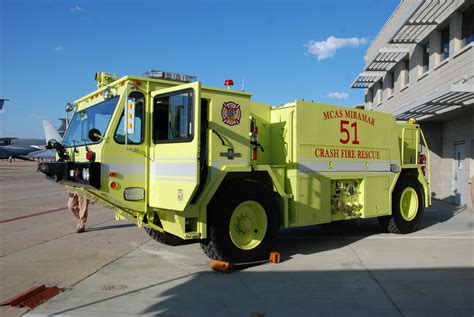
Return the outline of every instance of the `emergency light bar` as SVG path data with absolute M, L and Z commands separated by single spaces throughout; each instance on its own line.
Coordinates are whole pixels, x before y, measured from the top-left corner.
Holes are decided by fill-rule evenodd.
M 144 74 L 147 75 L 145 76 L 152 78 L 159 79 L 163 79 L 176 81 L 189 83 L 191 82 L 195 82 L 196 80 L 196 76 L 192 76 L 188 75 L 161 71 L 157 70 L 150 70 Z

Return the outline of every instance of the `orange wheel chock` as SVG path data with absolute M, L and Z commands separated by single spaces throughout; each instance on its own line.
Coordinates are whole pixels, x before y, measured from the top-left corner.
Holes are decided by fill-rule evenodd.
M 280 263 L 281 257 L 279 252 L 271 252 L 270 255 L 269 261 L 272 263 L 276 264 Z
M 230 274 L 231 273 L 233 269 L 232 264 L 228 262 L 222 261 L 212 260 L 214 261 L 210 261 L 209 264 L 212 269 L 216 271 L 222 272 L 228 274 Z

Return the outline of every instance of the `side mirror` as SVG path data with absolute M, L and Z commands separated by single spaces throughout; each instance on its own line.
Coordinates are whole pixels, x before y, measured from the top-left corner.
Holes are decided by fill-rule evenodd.
M 101 133 L 98 129 L 94 128 L 90 130 L 88 134 L 89 139 L 94 142 L 98 142 L 102 140 L 103 138 L 102 134 Z

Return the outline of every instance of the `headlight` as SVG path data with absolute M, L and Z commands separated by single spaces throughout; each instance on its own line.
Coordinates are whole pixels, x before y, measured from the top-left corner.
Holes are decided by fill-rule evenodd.
M 72 168 L 70 171 L 69 169 L 69 176 L 72 178 L 74 178 L 75 172 Z
M 83 180 L 88 181 L 89 181 L 90 174 L 89 172 L 89 168 L 83 168 L 82 171 L 82 176 Z
M 136 201 L 144 199 L 145 194 L 145 190 L 142 188 L 136 187 L 132 187 L 134 188 L 126 188 L 124 191 L 124 198 L 129 201 Z

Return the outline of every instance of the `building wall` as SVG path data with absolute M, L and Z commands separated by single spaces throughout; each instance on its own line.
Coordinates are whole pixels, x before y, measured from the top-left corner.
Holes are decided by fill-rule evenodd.
M 446 121 L 422 122 L 420 123 L 430 150 L 431 170 L 431 185 L 432 195 L 434 198 L 444 200 L 451 203 L 455 203 L 456 187 L 455 177 L 457 166 L 457 162 L 455 150 L 456 144 L 465 143 L 464 176 L 463 200 L 468 206 L 472 206 L 472 182 L 471 180 L 474 176 L 474 111 L 467 115 L 465 113 Z
M 366 53 L 365 58 L 365 62 L 367 63 L 375 58 L 381 48 L 390 40 L 392 35 L 396 32 L 402 23 L 406 20 L 409 15 L 419 3 L 419 0 L 402 0 L 394 12 L 371 44 Z
M 474 156 L 472 156 L 473 149 L 470 147 L 474 141 L 474 112 L 469 116 L 464 116 L 448 121 L 444 122 L 443 135 L 443 160 L 441 165 L 439 166 L 440 172 L 440 178 L 433 180 L 438 180 L 441 184 L 441 188 L 437 194 L 438 198 L 454 203 L 454 199 L 456 187 L 455 177 L 457 166 L 457 162 L 455 154 L 455 148 L 456 144 L 465 143 L 465 153 L 463 178 L 462 183 L 464 184 L 462 190 L 463 198 L 461 203 L 472 207 L 472 200 L 470 196 L 472 184 L 470 184 L 470 180 L 474 174 Z
M 435 93 L 438 88 L 448 84 L 462 83 L 474 85 L 474 47 L 472 42 L 471 44 L 451 54 L 449 58 L 433 66 L 435 53 L 431 53 L 430 58 L 430 70 L 426 73 L 422 74 L 421 70 L 422 50 L 422 46 L 415 46 L 409 56 L 409 84 L 404 86 L 402 72 L 404 60 L 397 64 L 394 69 L 395 77 L 394 91 L 391 97 L 388 92 L 388 75 L 383 78 L 384 87 L 379 82 L 373 85 L 373 89 L 375 96 L 373 103 L 373 111 L 393 112 L 400 108 L 425 96 Z M 377 99 L 380 93 L 384 94 L 382 100 Z

